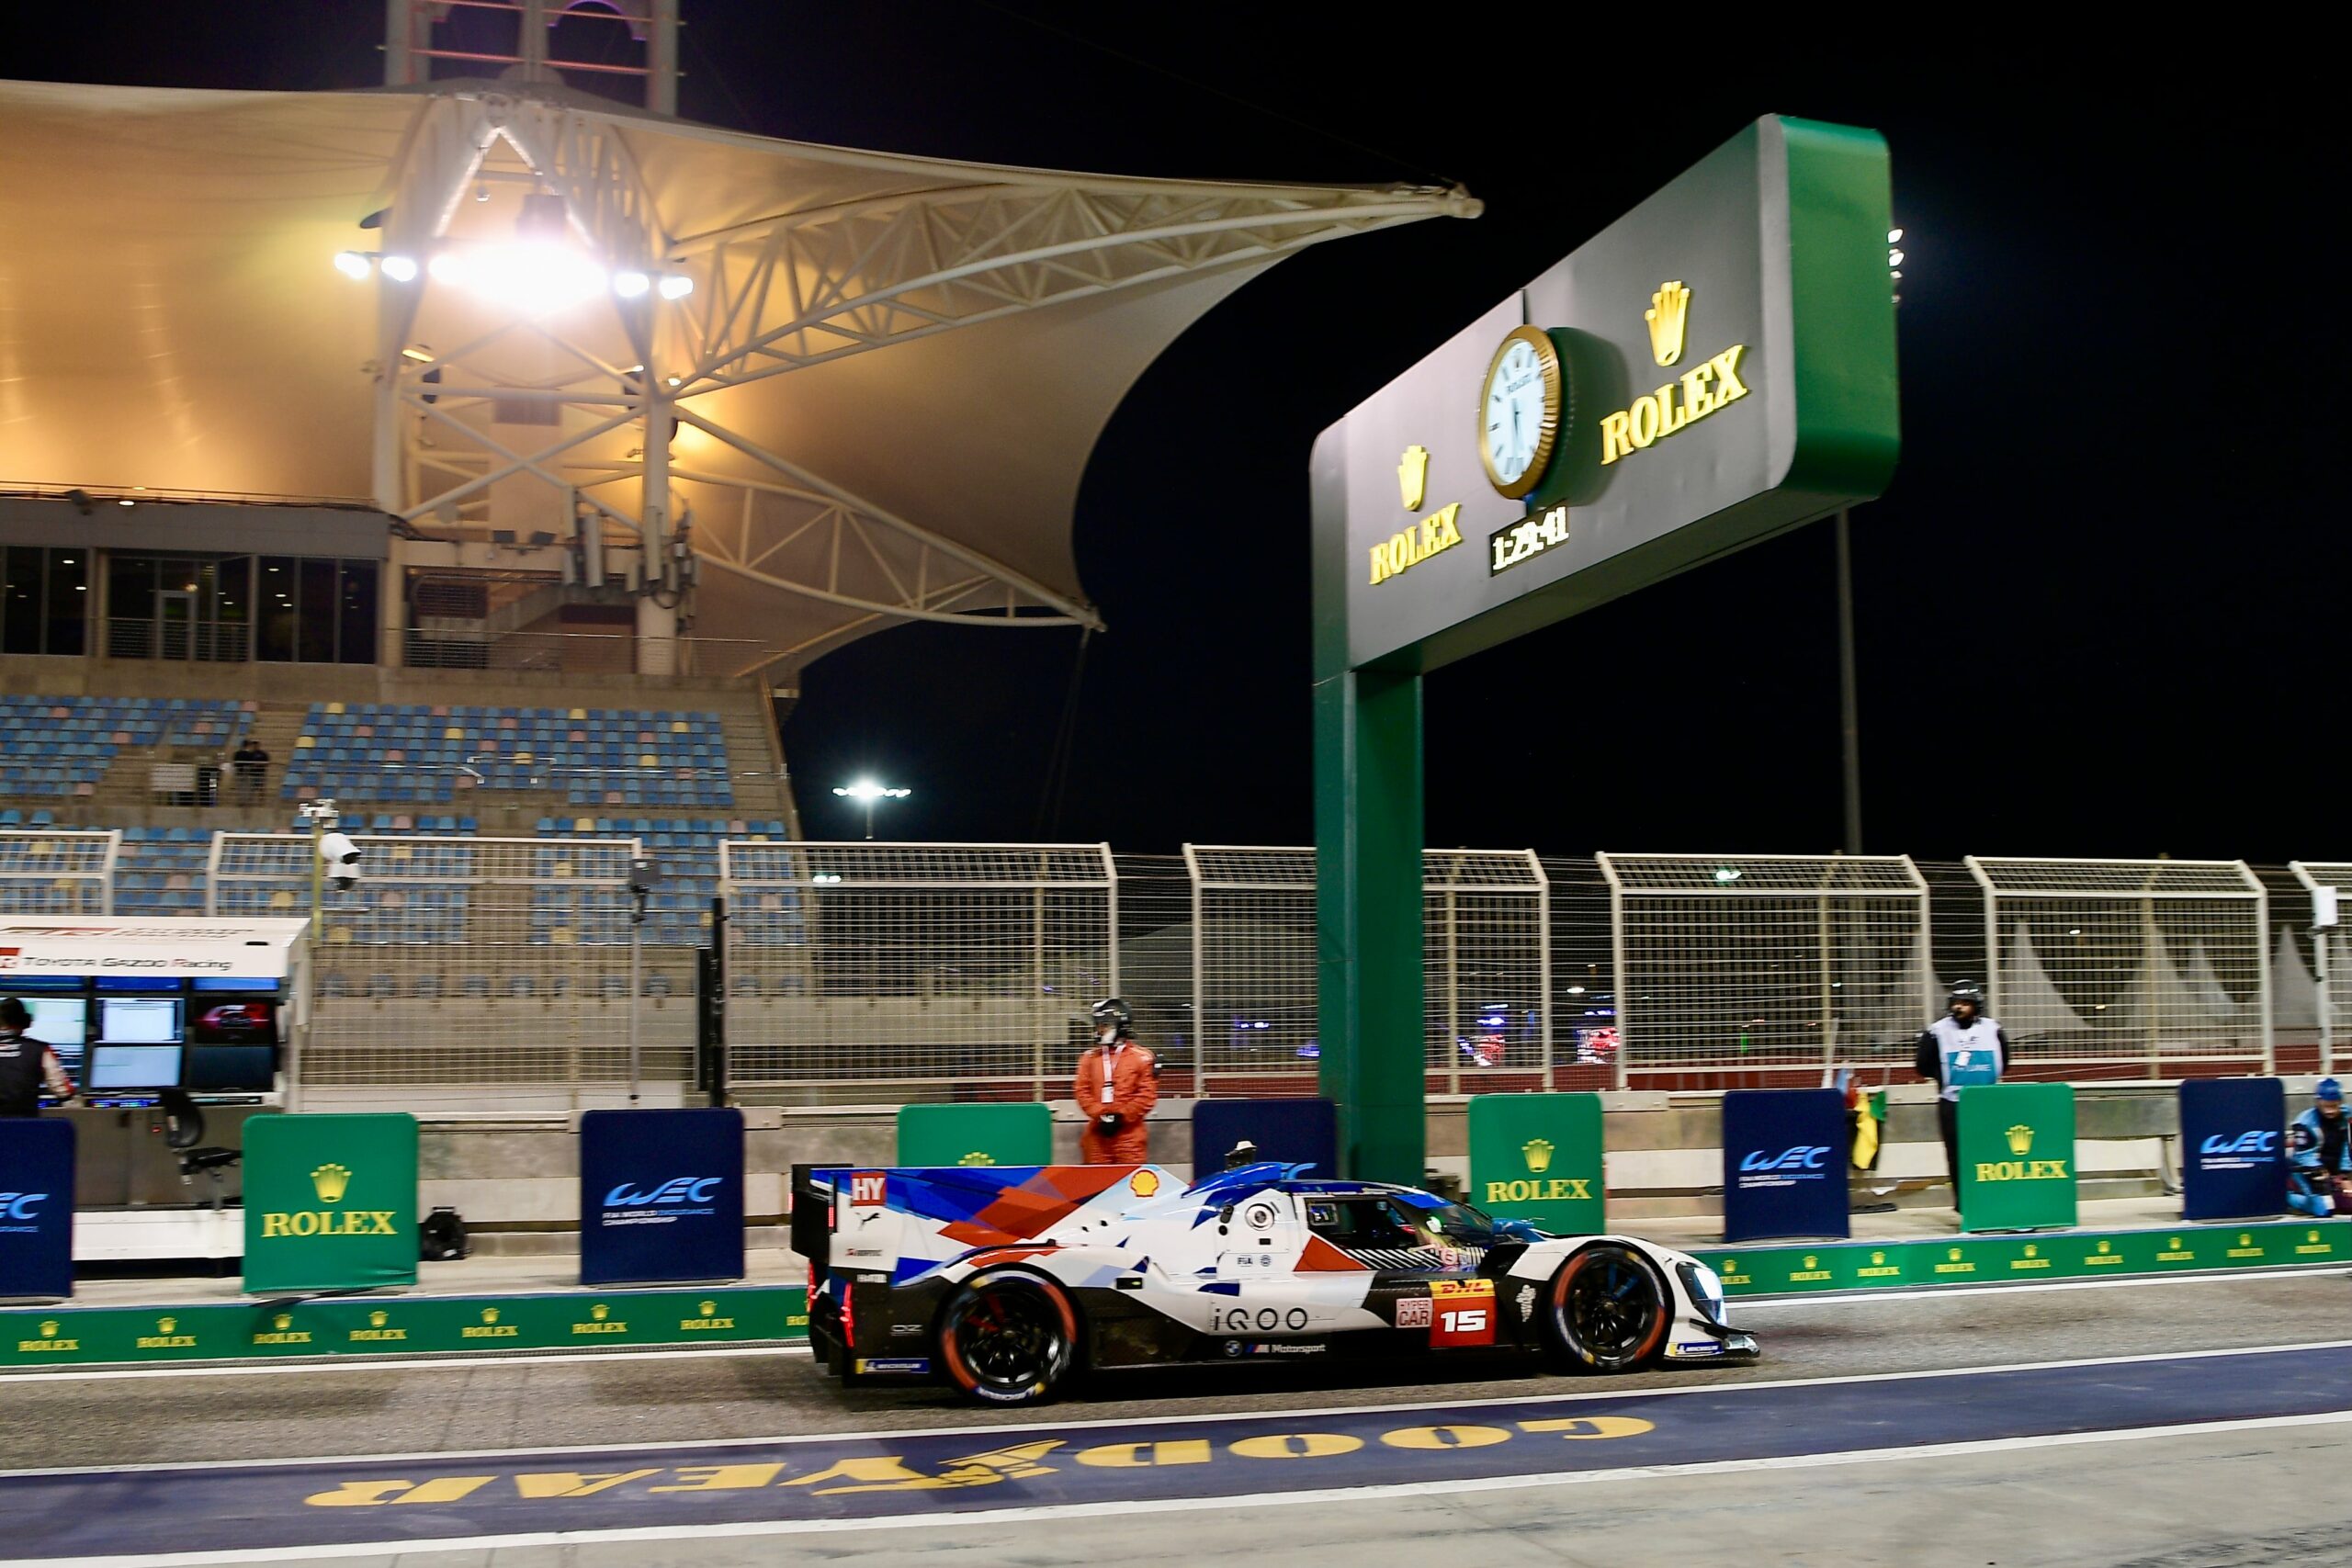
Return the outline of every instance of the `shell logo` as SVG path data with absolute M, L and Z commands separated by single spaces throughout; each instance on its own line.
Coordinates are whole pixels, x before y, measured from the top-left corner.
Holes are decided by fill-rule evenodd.
M 1130 1190 L 1137 1197 L 1148 1198 L 1156 1194 L 1161 1183 L 1156 1173 L 1148 1170 L 1138 1170 L 1129 1179 Z

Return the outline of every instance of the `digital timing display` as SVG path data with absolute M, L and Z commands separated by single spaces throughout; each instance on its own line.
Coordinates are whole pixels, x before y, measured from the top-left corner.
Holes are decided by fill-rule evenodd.
M 1560 505 L 1496 531 L 1488 538 L 1491 577 L 1568 543 L 1570 534 L 1567 506 Z

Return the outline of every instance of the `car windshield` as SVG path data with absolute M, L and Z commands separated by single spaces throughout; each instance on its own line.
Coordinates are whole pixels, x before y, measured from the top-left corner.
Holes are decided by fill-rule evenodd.
M 1419 1209 L 1398 1202 L 1392 1205 L 1396 1213 L 1430 1240 L 1425 1245 L 1444 1246 L 1459 1248 L 1485 1248 L 1493 1246 L 1496 1240 L 1494 1222 L 1482 1212 L 1468 1204 L 1450 1203 Z

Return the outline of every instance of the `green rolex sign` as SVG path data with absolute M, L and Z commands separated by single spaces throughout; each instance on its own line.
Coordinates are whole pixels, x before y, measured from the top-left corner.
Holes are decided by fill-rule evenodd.
M 906 1167 L 985 1166 L 1039 1166 L 1052 1163 L 1051 1111 L 1043 1104 L 983 1104 L 976 1105 L 908 1105 L 898 1112 L 897 1164 Z
M 2072 1227 L 2077 1221 L 2074 1089 L 2066 1084 L 2008 1084 L 1962 1088 L 1958 1103 L 1959 1200 L 1963 1231 Z
M 1600 1097 L 1592 1093 L 1481 1095 L 1471 1099 L 1467 1108 L 1471 1202 L 1494 1215 L 1522 1219 L 1555 1235 L 1594 1234 L 1605 1230 L 1602 1117 Z
M 414 1117 L 405 1114 L 257 1115 L 244 1123 L 244 1280 L 248 1292 L 332 1291 L 414 1285 L 418 1270 L 418 1130 Z

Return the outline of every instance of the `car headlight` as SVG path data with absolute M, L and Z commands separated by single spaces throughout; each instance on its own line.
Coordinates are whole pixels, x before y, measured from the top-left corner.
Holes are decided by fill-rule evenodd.
M 1705 1317 L 1713 1323 L 1727 1324 L 1724 1292 L 1720 1277 L 1708 1266 L 1695 1260 L 1686 1260 L 1678 1265 L 1678 1272 L 1688 1293 Z

